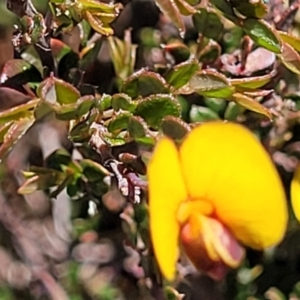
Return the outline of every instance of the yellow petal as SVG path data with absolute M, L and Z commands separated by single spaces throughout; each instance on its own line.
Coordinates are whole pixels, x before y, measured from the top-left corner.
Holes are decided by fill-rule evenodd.
M 169 280 L 173 280 L 176 272 L 176 264 L 179 254 L 178 240 L 179 234 L 179 224 L 177 220 L 177 211 L 180 204 L 187 199 L 187 193 L 182 176 L 180 167 L 178 150 L 174 144 L 170 139 L 164 138 L 158 142 L 152 158 L 148 166 L 149 198 L 150 228 L 155 255 L 161 270 L 165 278 Z
M 184 225 L 189 219 L 193 214 L 198 215 L 211 215 L 213 212 L 213 207 L 211 203 L 206 201 L 197 201 L 196 199 L 192 199 L 196 201 L 187 201 L 180 204 L 177 211 L 177 219 L 179 223 L 179 224 Z
M 291 201 L 294 213 L 295 213 L 296 218 L 300 221 L 300 164 L 299 164 L 295 171 L 294 176 L 292 180 L 291 187 Z
M 200 199 L 211 202 L 214 206 L 216 217 L 226 225 L 238 240 L 251 247 L 261 249 L 273 245 L 281 240 L 286 230 L 288 216 L 285 195 L 279 176 L 269 156 L 251 132 L 240 125 L 231 123 L 209 122 L 192 130 L 183 143 L 180 149 L 180 155 L 184 177 L 191 198 Z

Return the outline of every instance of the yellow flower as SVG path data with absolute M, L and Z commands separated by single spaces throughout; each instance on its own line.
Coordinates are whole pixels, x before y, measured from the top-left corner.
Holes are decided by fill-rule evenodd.
M 285 196 L 279 176 L 269 156 L 250 131 L 239 125 L 231 123 L 209 122 L 193 129 L 187 136 L 179 148 L 168 138 L 164 137 L 158 143 L 148 167 L 150 228 L 155 255 L 162 273 L 167 280 L 173 280 L 176 273 L 176 263 L 179 257 L 179 244 L 197 269 L 205 271 L 216 279 L 224 277 L 226 267 L 237 267 L 243 259 L 243 251 L 242 244 L 256 249 L 263 249 L 279 242 L 283 237 L 286 229 L 288 216 Z
M 294 213 L 298 221 L 300 221 L 300 164 L 299 164 L 296 169 L 291 183 L 291 202 Z

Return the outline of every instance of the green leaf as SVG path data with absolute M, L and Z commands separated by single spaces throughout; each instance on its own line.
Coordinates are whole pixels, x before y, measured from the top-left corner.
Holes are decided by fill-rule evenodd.
M 197 13 L 193 15 L 193 22 L 195 27 L 197 31 L 207 37 L 212 39 L 217 40 L 219 39 L 224 27 L 219 15 L 216 12 L 209 8 L 202 8 L 197 11 Z
M 221 11 L 226 14 L 231 15 L 233 16 L 234 14 L 232 7 L 227 0 L 210 0 L 211 3 L 217 8 Z
M 263 76 L 249 77 L 244 78 L 230 79 L 230 83 L 234 86 L 241 89 L 253 89 L 253 90 L 261 87 L 268 83 L 272 78 L 274 75 L 273 73 L 269 73 L 269 74 Z
M 132 102 L 132 99 L 128 95 L 123 93 L 118 93 L 120 94 L 114 94 L 112 97 L 112 102 L 111 100 L 112 108 L 116 111 L 123 110 L 131 112 L 135 110 L 136 104 Z
M 21 118 L 23 118 L 30 117 L 32 114 L 32 110 L 39 104 L 40 100 L 41 99 L 34 99 L 24 104 L 19 105 L 4 111 L 0 112 L 0 124 L 4 124 L 8 122 L 17 120 Z
M 31 174 L 30 176 L 26 176 L 26 172 L 24 175 L 27 179 L 25 181 L 20 187 L 17 192 L 24 195 L 29 194 L 30 194 L 38 190 L 45 190 L 51 187 L 59 185 L 65 180 L 66 176 L 66 174 L 60 171 L 55 170 L 41 167 L 36 167 L 32 170 L 31 168 Z
M 61 171 L 63 170 L 62 166 L 66 166 L 70 164 L 71 162 L 71 156 L 69 152 L 65 149 L 64 148 L 60 148 L 55 151 L 48 156 L 45 161 L 45 165 L 47 168 L 56 170 Z
M 236 20 L 236 16 L 235 15 L 232 7 L 227 0 L 210 0 L 211 5 L 212 4 L 223 13 L 226 17 L 232 21 Z
M 126 29 L 124 39 L 122 40 L 112 36 L 108 38 L 108 43 L 112 62 L 113 62 L 115 72 L 118 78 L 122 80 L 127 80 L 129 76 L 133 73 L 136 60 L 136 51 L 137 45 L 132 44 L 131 39 L 131 33 Z
M 191 52 L 190 54 L 190 49 L 184 44 L 182 42 L 178 41 L 179 42 L 172 42 L 166 45 L 163 45 L 162 48 L 171 55 L 174 59 L 176 64 L 181 63 L 188 60 L 190 58 Z
M 197 62 L 193 61 L 188 61 L 190 62 L 185 62 L 175 66 L 167 73 L 166 78 L 169 84 L 173 86 L 177 89 L 181 87 L 187 83 L 198 69 L 199 69 L 199 66 Z
M 104 2 L 95 0 L 78 0 L 79 3 L 83 6 L 90 11 L 93 11 L 93 9 L 97 9 L 95 11 L 103 12 L 108 13 L 118 13 L 120 9 L 121 8 L 119 4 L 108 4 Z
M 110 175 L 110 174 L 108 170 L 98 163 L 92 160 L 88 159 L 82 159 L 79 163 L 82 168 L 82 172 L 89 182 L 94 182 L 99 181 L 105 179 L 103 178 Z
M 87 21 L 83 19 L 78 26 L 80 28 L 81 32 L 81 45 L 82 47 L 86 47 L 89 40 L 89 39 L 91 32 L 91 27 Z M 101 37 L 100 40 L 102 40 Z
M 242 94 L 238 93 L 234 93 L 232 96 L 232 100 L 236 103 L 250 110 L 261 114 L 264 115 L 270 119 L 272 119 L 272 115 L 270 111 L 265 107 L 254 99 Z
M 273 90 L 267 90 L 257 89 L 253 90 L 249 89 L 237 89 L 237 92 L 241 92 L 245 95 L 253 98 L 260 97 L 266 97 L 273 93 Z
M 103 181 L 106 176 L 110 176 L 110 174 L 103 166 L 92 160 L 88 159 L 84 159 L 80 161 L 80 164 L 83 169 L 82 176 L 86 180 L 88 180 L 92 194 L 93 194 L 97 197 L 102 197 L 103 194 L 107 192 L 108 188 L 107 184 Z
M 102 22 L 102 26 L 105 25 L 105 27 L 109 27 L 108 24 L 112 23 L 116 17 L 117 17 L 118 13 L 114 13 L 100 12 L 96 10 L 95 11 L 91 10 L 88 11 L 101 22 Z
M 105 36 L 108 36 L 113 34 L 114 32 L 112 28 L 108 25 L 105 24 L 101 19 L 101 18 L 96 15 L 89 12 L 90 11 L 85 11 L 85 17 L 86 19 L 94 30 L 99 33 Z
M 34 118 L 27 118 L 25 119 L 21 119 L 16 122 L 11 126 L 7 132 L 4 137 L 3 142 L 0 148 L 0 161 L 4 160 L 3 159 L 17 142 L 23 137 L 26 132 L 27 132 L 34 122 Z
M 0 143 L 3 143 L 5 136 L 6 135 L 8 131 L 14 123 L 14 121 L 9 121 L 11 122 L 6 122 L 6 123 L 0 126 Z
M 176 289 L 170 286 L 168 286 L 164 288 L 164 295 L 166 300 L 183 300 L 185 296 L 184 294 L 180 294 Z
M 146 69 L 142 69 L 132 75 L 125 81 L 122 89 L 124 93 L 128 94 L 133 99 L 139 96 L 146 97 L 153 94 L 168 93 L 169 91 L 167 84 L 163 77 L 156 73 L 148 71 Z
M 42 100 L 51 104 L 67 104 L 74 103 L 80 98 L 80 94 L 79 92 L 75 87 L 68 83 L 62 80 L 52 76 L 51 76 L 42 82 L 38 88 L 37 93 Z
M 170 0 L 156 0 L 155 2 L 160 9 L 164 15 L 166 15 L 179 30 L 179 31 L 182 36 L 185 32 L 185 28 L 183 20 L 180 14 L 179 10 L 174 1 Z
M 51 3 L 58 4 L 63 4 L 65 0 L 50 0 Z
M 243 109 L 244 108 L 234 102 L 229 102 L 226 111 L 225 109 L 224 118 L 225 120 L 234 121 L 238 120 L 237 119 L 237 118 L 242 111 Z
M 102 111 L 104 111 L 111 107 L 112 106 L 111 101 L 112 103 L 112 96 L 107 94 L 103 94 L 101 98 L 99 99 L 99 103 L 97 107 Z
M 166 116 L 162 121 L 161 128 L 163 133 L 174 140 L 178 140 L 179 141 L 183 139 L 187 134 L 190 130 L 190 126 L 183 121 L 179 118 L 171 116 Z
M 260 19 L 264 17 L 268 10 L 267 6 L 264 2 L 263 0 L 252 1 L 246 0 L 230 0 L 230 1 L 238 12 L 247 17 L 255 18 Z
M 227 104 L 227 103 L 224 99 L 210 98 L 205 98 L 204 101 L 207 107 L 211 109 L 218 114 L 222 112 L 225 108 Z
M 208 44 L 202 49 L 198 56 L 198 60 L 203 63 L 206 64 L 211 64 L 213 63 L 220 57 L 221 53 L 221 47 L 219 44 L 212 40 L 210 40 Z
M 141 138 L 146 136 L 147 132 L 147 125 L 144 120 L 140 117 L 136 116 L 131 116 L 128 121 L 128 129 L 129 135 L 133 138 Z
M 107 135 L 103 135 L 103 139 L 108 145 L 113 146 L 120 146 L 125 144 L 127 142 L 123 139 L 125 138 L 119 137 L 111 137 Z
M 70 120 L 75 119 L 77 118 L 77 114 L 76 112 L 77 108 L 76 104 L 67 104 L 69 105 L 64 105 L 56 108 L 55 111 L 57 119 L 62 120 Z
M 74 9 L 71 8 L 70 10 L 70 14 L 68 14 L 68 17 L 66 14 L 56 15 L 55 22 L 56 22 L 58 26 L 56 30 L 55 29 L 55 33 L 61 32 L 65 32 L 71 30 L 73 25 L 73 18 L 75 21 L 76 16 L 77 17 L 78 21 L 79 22 L 80 22 L 80 18 L 78 18 L 79 17 L 78 14 L 74 17 L 74 12 L 73 14 Z M 53 14 L 54 16 L 55 14 L 55 7 L 54 7 L 50 4 L 49 6 Z
M 87 46 L 80 52 L 80 56 L 81 58 L 79 62 L 79 69 L 85 71 L 96 61 L 98 55 L 101 48 L 103 44 L 103 39 L 100 39 L 93 43 Z
M 252 18 L 247 18 L 243 23 L 242 27 L 245 32 L 252 38 L 254 42 L 270 51 L 275 53 L 277 54 L 281 53 L 281 42 L 280 38 L 276 32 L 277 31 L 268 24 L 268 23 L 263 20 L 260 20 Z
M 234 88 L 230 84 L 226 77 L 220 73 L 212 70 L 204 70 L 206 71 L 201 71 L 197 73 L 193 76 L 188 84 L 188 92 L 196 92 L 204 96 L 214 98 L 220 98 L 224 99 L 228 98 L 233 94 Z
M 187 3 L 193 6 L 194 6 L 200 3 L 200 0 L 186 0 Z
M 64 170 L 66 175 L 65 179 L 59 184 L 58 185 L 55 190 L 51 191 L 50 196 L 50 197 L 55 198 L 56 198 L 66 187 L 68 192 L 69 191 L 68 187 L 70 186 L 74 186 L 74 182 L 76 183 L 77 180 L 74 173 L 73 174 L 73 170 L 69 168 L 66 168 L 66 170 Z
M 141 116 L 146 122 L 149 126 L 155 129 L 159 128 L 161 124 L 162 120 L 165 116 L 174 116 L 179 117 L 181 113 L 180 105 L 178 101 L 174 96 L 167 94 L 159 94 L 157 95 L 153 95 L 143 99 L 138 104 L 135 111 L 135 115 Z
M 37 121 L 47 116 L 48 115 L 52 114 L 54 111 L 54 110 L 53 106 L 46 102 L 42 101 L 40 101 L 34 111 L 34 117 Z
M 75 103 L 64 105 L 57 107 L 54 108 L 56 113 L 56 117 L 61 120 L 67 120 L 78 119 L 90 111 L 94 105 L 95 104 L 94 97 L 92 96 L 87 95 L 78 99 L 77 103 Z
M 144 137 L 140 138 L 136 138 L 135 141 L 144 146 L 146 146 L 153 147 L 156 143 L 156 142 L 155 138 L 151 137 Z
M 190 111 L 190 118 L 191 122 L 204 122 L 214 120 L 218 120 L 220 119 L 217 113 L 216 113 L 212 110 L 209 108 L 200 106 L 192 105 L 192 107 Z
M 34 46 L 32 45 L 28 46 L 30 47 L 26 47 L 25 51 L 22 52 L 21 57 L 30 64 L 34 66 L 39 72 L 43 77 L 44 69 L 41 60 Z
M 121 130 L 127 129 L 128 125 L 128 121 L 130 116 L 132 116 L 131 113 L 127 112 L 123 112 L 115 115 L 108 123 L 107 128 L 109 132 L 117 132 Z
M 43 184 L 44 182 L 44 180 L 40 180 L 40 177 L 37 175 L 33 177 L 29 179 L 28 179 L 19 187 L 18 192 L 18 193 L 23 195 L 30 194 L 38 190 L 42 189 L 46 189 L 52 186 L 51 182 L 48 180 L 46 181 L 47 185 L 47 186 Z
M 189 16 L 195 13 L 196 11 L 196 9 L 190 5 L 187 1 L 183 0 L 174 0 L 175 4 L 179 10 L 180 13 L 185 16 Z
M 81 21 L 82 17 L 83 10 L 79 9 L 78 6 L 78 5 L 74 6 L 69 6 L 68 9 L 68 16 L 77 23 L 79 23 Z M 71 28 L 72 24 L 71 24 L 69 28 Z
M 89 118 L 89 119 L 82 121 L 78 123 L 71 129 L 70 134 L 70 139 L 74 142 L 78 142 L 80 143 L 89 141 L 91 136 L 90 127 L 92 123 L 95 119 L 98 116 L 95 114 L 91 114 L 91 115 Z
M 76 109 L 77 115 L 76 117 L 79 118 L 87 114 L 93 108 L 95 104 L 95 100 L 94 96 L 90 95 L 85 95 L 87 96 L 80 97 L 77 102 L 76 104 L 77 106 L 77 111 Z

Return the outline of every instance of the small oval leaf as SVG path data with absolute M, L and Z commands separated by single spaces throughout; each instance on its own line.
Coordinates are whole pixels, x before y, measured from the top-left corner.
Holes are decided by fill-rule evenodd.
M 106 36 L 112 35 L 114 33 L 112 28 L 108 25 L 104 24 L 99 17 L 95 15 L 90 13 L 89 11 L 85 11 L 85 13 L 86 19 L 94 30 L 99 33 Z
M 196 9 L 191 6 L 190 6 L 188 2 L 184 0 L 174 0 L 175 3 L 179 10 L 181 14 L 185 16 L 189 16 L 195 13 L 196 11 Z
M 227 0 L 210 0 L 211 3 L 225 15 L 226 15 L 226 17 L 230 19 L 235 18 L 235 15 L 232 7 Z
M 177 99 L 171 95 L 167 94 L 160 94 L 156 95 L 153 95 L 143 99 L 138 104 L 135 111 L 135 114 L 142 117 L 150 127 L 152 127 L 155 129 L 159 128 L 164 117 L 169 115 L 179 117 L 181 113 L 181 108 L 179 103 Z
M 69 83 L 57 78 L 53 76 L 50 76 L 42 82 L 39 86 L 37 90 L 37 93 L 41 99 L 50 104 L 69 104 L 74 103 L 80 98 L 80 94 L 78 90 L 73 86 Z
M 239 93 L 234 93 L 232 96 L 232 100 L 236 103 L 250 110 L 261 114 L 264 115 L 270 119 L 272 119 L 272 115 L 270 111 L 265 107 L 254 99 Z
M 140 117 L 136 116 L 131 116 L 128 121 L 128 131 L 131 137 L 134 138 L 142 138 L 146 136 L 147 130 L 147 125 L 144 120 Z
M 231 79 L 229 80 L 232 85 L 237 87 L 241 89 L 256 89 L 261 87 L 268 83 L 272 78 L 274 75 L 273 73 L 269 73 L 269 74 L 263 76 L 249 77 L 243 78 Z
M 216 12 L 209 8 L 202 8 L 197 11 L 197 13 L 193 15 L 193 22 L 196 29 L 200 34 L 202 34 L 208 38 L 215 39 L 213 40 L 217 40 L 219 39 L 224 27 L 219 15 Z
M 264 2 L 263 0 L 250 1 L 248 0 L 232 0 L 230 1 L 238 12 L 247 17 L 250 17 L 260 19 L 264 17 L 268 10 L 267 6 Z
M 41 99 L 34 99 L 27 102 L 27 103 L 16 106 L 1 112 L 0 113 L 0 124 L 4 124 L 11 121 L 15 121 L 21 118 L 27 117 L 31 115 L 32 113 L 31 111 L 39 104 L 40 100 Z
M 225 108 L 227 104 L 227 101 L 223 99 L 211 98 L 205 98 L 204 101 L 207 107 L 211 109 L 218 114 L 222 112 Z
M 187 83 L 198 69 L 199 69 L 199 67 L 198 63 L 194 61 L 189 61 L 191 62 L 185 62 L 175 66 L 167 73 L 166 78 L 169 84 L 173 86 L 178 89 Z
M 221 46 L 216 42 L 212 40 L 209 41 L 209 42 L 202 50 L 199 54 L 198 56 L 198 60 L 204 64 L 208 65 L 213 63 L 220 57 L 222 50 L 221 51 Z
M 150 95 L 155 94 L 165 93 L 169 92 L 168 86 L 164 78 L 158 74 L 153 72 L 147 71 L 146 69 L 142 69 L 135 73 L 128 78 L 125 82 L 122 88 L 123 92 L 127 94 L 134 99 L 139 96 L 146 97 Z
M 216 113 L 211 109 L 206 107 L 193 105 L 190 111 L 190 118 L 191 122 L 204 122 L 214 120 L 219 120 L 220 118 L 217 113 Z
M 190 89 L 200 94 L 208 97 L 219 98 L 227 98 L 231 96 L 234 90 L 230 83 L 224 75 L 215 71 L 209 70 L 204 70 L 206 71 L 201 71 L 197 73 L 193 76 L 188 84 Z
M 162 45 L 163 50 L 164 50 L 168 53 L 173 56 L 174 59 L 176 64 L 178 64 L 188 60 L 190 58 L 191 52 L 190 54 L 190 49 L 184 44 L 180 42 L 173 42 L 166 45 Z
M 107 128 L 109 132 L 117 132 L 122 130 L 127 129 L 129 117 L 131 117 L 131 113 L 127 112 L 123 112 L 125 113 L 120 113 L 114 116 L 109 122 Z
M 112 108 L 116 111 L 123 110 L 133 112 L 137 104 L 133 103 L 131 97 L 130 98 L 127 94 L 121 93 L 118 94 L 114 94 L 112 97 L 112 100 L 111 105 L 112 103 Z
M 236 121 L 237 119 L 237 118 L 244 108 L 234 102 L 229 102 L 224 114 L 224 119 L 227 120 L 232 121 Z
M 96 9 L 96 11 L 108 13 L 119 13 L 119 12 L 121 8 L 120 4 L 105 3 L 104 1 L 88 0 L 79 0 L 78 2 L 83 6 L 91 11 L 93 11 L 93 9 Z
M 281 53 L 281 42 L 280 38 L 276 32 L 277 31 L 268 24 L 268 23 L 263 20 L 260 20 L 252 18 L 247 18 L 243 23 L 242 29 L 253 39 L 254 43 L 255 42 L 259 45 L 277 54 Z
M 190 130 L 190 126 L 179 118 L 171 116 L 168 116 L 163 119 L 161 126 L 162 132 L 167 136 L 173 139 L 173 140 L 177 140 L 179 141 L 183 139 Z

